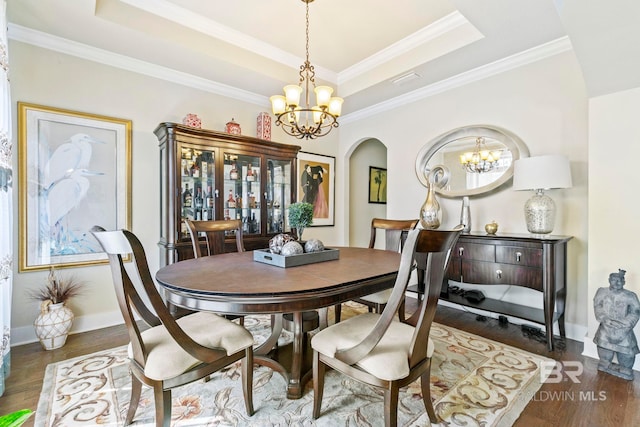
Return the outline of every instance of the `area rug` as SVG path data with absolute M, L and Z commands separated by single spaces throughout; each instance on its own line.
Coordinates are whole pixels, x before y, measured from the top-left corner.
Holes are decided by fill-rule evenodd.
M 333 371 L 327 371 L 321 417 L 314 421 L 311 415 L 313 398 L 312 381 L 308 384 L 303 397 L 297 400 L 286 399 L 284 378 L 267 367 L 256 366 L 254 372 L 254 399 L 255 413 L 251 418 L 245 414 L 240 381 L 239 362 L 214 375 L 210 382 L 201 381 L 173 390 L 172 426 L 384 426 L 383 397 L 380 391 L 352 380 Z M 440 324 L 433 324 L 431 335 L 435 345 L 431 375 L 431 391 L 435 410 L 443 426 L 511 426 L 541 385 L 540 362 L 552 360 Z M 128 407 L 130 385 L 125 346 L 48 365 L 34 423 L 35 427 L 54 426 L 122 426 Z M 419 381 L 400 391 L 398 424 L 404 426 L 430 426 L 422 400 Z M 132 426 L 155 426 L 153 396 L 149 388 L 145 388 Z M 269 326 L 269 317 L 246 318 L 245 323 L 258 342 L 264 339 Z M 281 345 L 289 340 L 290 334 L 281 336 Z

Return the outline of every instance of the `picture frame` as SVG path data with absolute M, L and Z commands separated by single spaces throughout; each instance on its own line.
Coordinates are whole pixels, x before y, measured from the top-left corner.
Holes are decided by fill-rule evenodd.
M 131 229 L 131 140 L 132 124 L 130 120 L 80 112 L 22 102 L 18 102 L 19 222 L 19 271 L 43 270 L 51 267 L 62 268 L 108 263 L 108 258 L 89 230 L 96 224 L 107 229 Z
M 379 204 L 387 204 L 387 169 L 373 166 L 369 166 L 369 180 L 368 203 Z
M 314 212 L 313 221 L 310 227 L 321 226 L 334 226 L 335 196 L 335 157 L 299 151 L 297 157 L 297 166 L 298 176 L 296 193 L 298 202 L 308 202 L 314 204 Z

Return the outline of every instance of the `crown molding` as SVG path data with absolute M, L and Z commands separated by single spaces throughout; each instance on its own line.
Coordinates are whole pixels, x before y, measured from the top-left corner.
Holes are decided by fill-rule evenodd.
M 8 35 L 10 39 L 107 65 L 224 96 L 264 107 L 271 106 L 268 97 L 257 94 L 241 89 L 122 55 L 10 23 L 8 27 Z M 555 40 L 460 74 L 366 108 L 341 116 L 340 123 L 345 124 L 394 109 L 419 100 L 525 65 L 571 50 L 572 46 L 567 36 Z
M 268 98 L 251 92 L 165 67 L 115 53 L 35 30 L 10 23 L 8 27 L 8 35 L 10 39 L 54 51 L 99 63 L 186 86 L 246 102 L 263 106 L 270 105 Z
M 383 49 L 375 54 L 338 73 L 338 85 L 345 82 L 356 78 L 372 69 L 392 61 L 396 58 L 422 45 L 430 42 L 438 37 L 470 22 L 461 14 L 456 11 L 436 21 L 432 24 Z
M 476 68 L 413 91 L 345 115 L 340 118 L 340 123 L 345 124 L 359 120 L 397 108 L 404 106 L 409 103 L 413 102 L 493 76 L 573 49 L 569 37 L 565 36 L 555 40 Z

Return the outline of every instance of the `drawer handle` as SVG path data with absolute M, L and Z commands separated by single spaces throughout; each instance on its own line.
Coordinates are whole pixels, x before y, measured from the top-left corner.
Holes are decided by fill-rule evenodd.
M 521 252 L 516 252 L 516 262 L 521 262 L 522 254 Z
M 459 257 L 462 257 L 464 252 L 464 248 L 462 247 L 460 247 L 459 250 Z
M 502 270 L 498 270 L 500 269 L 496 270 L 496 277 L 499 279 L 503 278 L 502 277 Z

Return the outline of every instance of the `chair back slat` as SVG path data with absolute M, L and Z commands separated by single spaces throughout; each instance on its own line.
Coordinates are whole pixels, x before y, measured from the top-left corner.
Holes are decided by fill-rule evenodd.
M 144 255 L 140 260 L 140 251 L 135 251 L 132 244 L 123 231 L 104 231 L 98 227 L 93 227 L 92 232 L 108 256 L 114 283 L 114 287 L 119 307 L 127 328 L 133 351 L 134 360 L 141 366 L 145 365 L 146 360 L 144 343 L 141 338 L 141 331 L 136 320 L 136 315 L 142 318 L 145 323 L 150 326 L 157 326 L 162 322 L 144 301 L 149 301 L 153 308 L 153 296 L 149 294 L 149 290 L 145 283 L 145 276 L 149 280 L 148 266 Z M 133 265 L 126 266 L 122 258 L 133 255 Z M 152 287 L 151 292 L 161 299 L 151 279 Z M 134 283 L 139 283 L 143 289 L 136 287 Z M 147 271 L 147 275 L 143 276 L 139 273 Z M 142 296 L 146 293 L 146 298 Z
M 429 230 L 422 230 L 417 240 L 414 257 L 418 270 L 424 273 L 418 276 L 424 277 L 425 293 L 419 308 L 408 322 L 415 322 L 415 328 L 410 349 L 410 367 L 425 359 L 428 345 L 428 339 L 438 302 L 451 251 L 463 229 L 464 225 L 459 225 L 451 231 Z
M 385 240 L 385 244 L 384 249 L 397 252 L 401 251 L 408 232 L 416 227 L 418 220 L 398 220 L 378 218 L 373 218 L 371 224 L 371 235 L 370 237 L 369 248 L 374 248 L 378 231 L 384 232 Z
M 237 252 L 244 252 L 242 224 L 241 220 L 224 220 L 202 221 L 187 220 L 185 220 L 191 239 L 195 258 L 206 256 L 221 254 L 226 252 L 225 245 L 225 239 L 227 232 L 231 232 L 235 233 L 236 247 Z M 206 252 L 202 251 L 200 238 L 203 233 Z

